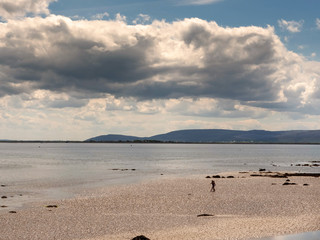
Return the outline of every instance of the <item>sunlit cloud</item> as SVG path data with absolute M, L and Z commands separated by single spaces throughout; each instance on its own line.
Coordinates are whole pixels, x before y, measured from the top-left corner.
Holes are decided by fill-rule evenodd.
M 105 12 L 104 13 L 100 13 L 96 14 L 95 15 L 91 17 L 91 19 L 96 20 L 101 20 L 107 17 L 109 17 L 109 13 Z
M 137 18 L 136 18 L 131 22 L 134 24 L 145 24 L 150 22 L 151 18 L 149 15 L 143 14 L 139 14 Z
M 297 21 L 287 21 L 283 19 L 279 20 L 278 19 L 278 23 L 279 27 L 290 32 L 294 33 L 301 32 L 304 22 L 303 20 Z
M 305 129 L 320 126 L 313 121 L 320 115 L 320 63 L 306 58 L 287 49 L 276 33 L 273 27 L 220 27 L 216 22 L 193 18 L 170 22 L 154 20 L 148 15 L 140 14 L 129 24 L 125 16 L 117 14 L 114 19 L 104 20 L 110 17 L 108 13 L 96 14 L 93 21 L 77 17 L 71 18 L 49 14 L 47 7 L 50 1 L 35 1 L 40 8 L 23 11 L 0 11 L 2 17 L 8 19 L 0 24 L 0 116 L 2 129 L 15 129 L 18 133 L 36 128 L 40 132 L 47 132 L 49 128 L 53 137 L 57 131 L 69 132 L 72 125 L 73 134 L 68 136 L 78 139 L 80 135 L 90 137 L 91 132 L 104 132 L 108 130 L 120 133 L 130 129 L 132 134 L 137 133 L 143 129 L 146 134 L 191 127 L 205 127 L 250 129 L 250 127 L 271 129 L 274 119 L 281 120 L 283 116 L 309 122 L 304 125 Z M 293 32 L 297 30 L 301 31 L 303 22 L 296 27 L 291 21 L 285 23 L 285 28 Z M 213 1 L 196 1 L 200 4 L 213 3 Z M 298 128 L 292 122 L 287 128 Z M 41 15 L 32 17 L 28 14 Z M 304 46 L 300 45 L 299 49 L 303 50 Z M 314 52 L 311 57 L 317 57 Z M 279 128 L 286 127 L 279 124 Z
M 316 21 L 316 25 L 319 30 L 320 28 L 320 19 L 317 18 Z
M 48 7 L 50 3 L 55 1 L 57 0 L 32 0 L 34 1 L 26 0 L 14 0 L 16 1 L 8 0 L 1 0 L 0 3 L 0 15 L 3 19 L 7 19 L 26 16 L 24 15 L 28 14 L 32 14 L 36 15 L 41 14 L 49 14 L 49 10 Z
M 206 5 L 216 3 L 224 0 L 183 0 L 179 2 L 179 4 L 184 5 Z

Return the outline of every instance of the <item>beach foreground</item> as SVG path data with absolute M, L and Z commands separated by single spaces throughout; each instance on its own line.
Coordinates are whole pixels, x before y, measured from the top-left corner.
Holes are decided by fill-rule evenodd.
M 215 178 L 216 186 L 216 192 L 210 192 L 212 178 L 199 177 L 157 180 L 133 185 L 112 187 L 98 190 L 90 196 L 47 203 L 36 203 L 30 207 L 18 210 L 14 213 L 0 212 L 0 240 L 39 239 L 59 239 L 63 240 L 76 239 L 98 240 L 131 239 L 139 235 L 144 235 L 152 240 L 171 239 L 206 239 L 210 240 L 219 239 L 252 239 L 269 236 L 281 235 L 320 230 L 320 210 L 319 206 L 320 188 L 320 177 L 291 177 L 287 178 L 251 177 L 249 173 L 241 173 L 237 174 L 223 174 L 227 176 L 231 175 L 235 178 Z M 286 181 L 289 185 L 283 185 Z

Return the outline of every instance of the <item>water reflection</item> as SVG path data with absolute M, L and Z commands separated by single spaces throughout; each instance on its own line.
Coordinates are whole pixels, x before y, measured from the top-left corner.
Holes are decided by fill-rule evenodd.
M 320 231 L 315 231 L 317 232 L 310 232 L 298 234 L 283 236 L 272 237 L 259 239 L 260 240 L 319 240 L 320 238 Z

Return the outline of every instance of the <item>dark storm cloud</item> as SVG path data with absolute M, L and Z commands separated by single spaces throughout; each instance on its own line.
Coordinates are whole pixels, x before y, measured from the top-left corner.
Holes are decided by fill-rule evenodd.
M 139 25 L 135 26 L 118 21 L 73 21 L 67 17 L 52 16 L 45 18 L 29 18 L 22 20 L 13 20 L 1 24 L 0 37 L 0 81 L 6 86 L 10 80 L 10 88 L 1 88 L 0 95 L 23 93 L 28 85 L 28 91 L 40 89 L 64 93 L 77 92 L 84 94 L 89 99 L 101 94 L 110 94 L 117 97 L 133 97 L 140 100 L 165 99 L 189 97 L 194 98 L 230 99 L 240 101 L 245 105 L 273 108 L 272 104 L 292 108 L 298 108 L 302 101 L 302 95 L 306 98 L 306 87 L 294 93 L 299 95 L 292 97 L 288 86 L 293 88 L 297 84 L 308 84 L 308 77 L 300 82 L 289 68 L 301 64 L 294 58 L 299 56 L 288 52 L 274 33 L 272 28 L 247 27 L 237 28 L 223 28 L 212 22 L 208 22 L 198 19 L 188 19 L 172 23 L 156 22 L 151 25 L 143 26 Z M 288 99 L 290 103 L 284 104 Z

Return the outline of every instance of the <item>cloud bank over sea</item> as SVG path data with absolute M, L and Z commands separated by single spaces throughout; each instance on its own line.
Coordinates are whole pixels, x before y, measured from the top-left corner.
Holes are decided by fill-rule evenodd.
M 0 2 L 0 14 L 3 20 L 0 24 L 0 109 L 0 120 L 12 119 L 23 109 L 31 111 L 27 117 L 32 122 L 32 112 L 45 118 L 52 114 L 61 116 L 67 112 L 66 117 L 72 115 L 73 119 L 86 120 L 101 123 L 108 118 L 103 116 L 104 112 L 121 112 L 142 115 L 167 114 L 171 116 L 186 116 L 228 118 L 237 119 L 242 118 L 263 119 L 280 113 L 295 119 L 307 118 L 319 115 L 320 81 L 320 63 L 288 50 L 275 32 L 272 26 L 262 27 L 252 26 L 231 28 L 219 25 L 215 22 L 194 18 L 183 19 L 170 22 L 155 20 L 149 24 L 129 24 L 121 14 L 116 18 L 109 20 L 74 20 L 68 17 L 50 14 L 48 6 L 51 1 L 20 1 L 13 4 L 8 1 Z M 126 118 L 123 114 L 118 118 Z

